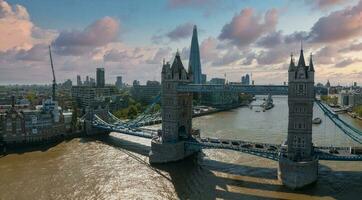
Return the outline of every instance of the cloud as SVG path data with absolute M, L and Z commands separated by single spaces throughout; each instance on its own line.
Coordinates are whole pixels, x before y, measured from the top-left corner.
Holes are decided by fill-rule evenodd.
M 265 36 L 260 38 L 257 42 L 257 45 L 262 47 L 269 48 L 276 46 L 282 43 L 284 39 L 281 31 L 275 31 L 277 32 L 273 32 Z
M 263 21 L 261 16 L 255 13 L 255 11 L 251 8 L 247 8 L 242 10 L 239 14 L 234 16 L 230 23 L 224 25 L 220 34 L 218 38 L 221 40 L 226 40 L 240 47 L 248 45 L 252 43 L 258 39 L 258 38 L 264 34 L 275 30 L 278 19 L 278 13 L 276 9 L 272 9 L 267 11 L 264 16 Z
M 322 48 L 316 52 L 315 57 L 318 63 L 321 64 L 332 64 L 336 62 L 336 60 L 340 58 L 338 52 L 338 48 L 335 46 L 326 46 Z
M 286 62 L 289 54 L 291 50 L 290 46 L 284 45 L 282 46 L 277 47 L 279 48 L 268 49 L 270 50 L 263 50 L 256 55 L 256 59 L 259 65 L 264 65 L 278 64 L 281 63 Z
M 126 67 L 131 67 L 137 64 L 142 63 L 146 63 L 146 60 L 150 60 L 149 49 L 145 48 L 141 48 L 139 47 L 133 48 L 122 46 L 120 47 L 114 47 L 110 49 L 105 51 L 103 58 L 104 62 L 116 62 L 123 65 L 130 65 Z
M 340 68 L 344 68 L 354 63 L 358 62 L 362 62 L 362 59 L 356 59 L 348 58 L 346 59 L 345 59 L 335 64 L 335 67 Z
M 153 35 L 151 38 L 152 43 L 156 44 L 160 44 L 163 43 L 164 35 Z
M 193 26 L 193 24 L 189 23 L 186 23 L 179 25 L 165 35 L 172 41 L 175 40 L 177 41 L 181 39 L 189 38 L 192 34 Z
M 244 59 L 241 64 L 244 65 L 250 65 L 252 64 L 254 59 L 256 58 L 256 54 L 253 52 L 249 52 L 244 55 Z
M 342 49 L 338 52 L 342 52 L 345 53 L 343 52 L 358 51 L 362 51 L 362 43 L 355 43 L 357 44 L 353 44 L 348 47 Z
M 17 53 L 15 58 L 20 60 L 29 61 L 49 61 L 50 58 L 49 57 L 48 46 L 47 46 L 43 44 L 36 44 L 38 45 L 34 45 L 31 49 L 27 50 L 19 50 Z
M 321 9 L 323 10 L 337 5 L 345 3 L 345 0 L 304 0 L 307 5 L 313 5 L 311 6 L 315 9 Z
M 170 47 L 167 47 L 163 48 L 159 48 L 155 54 L 152 58 L 153 59 L 146 60 L 146 63 L 149 64 L 157 64 L 161 65 L 162 61 L 164 60 L 162 59 L 168 60 L 170 58 L 171 52 L 172 49 Z
M 224 56 L 222 56 L 216 60 L 212 62 L 212 65 L 215 66 L 222 66 L 229 65 L 240 60 L 242 57 L 242 56 L 239 51 L 229 51 L 226 53 L 222 55 Z
M 68 55 L 81 55 L 86 53 L 97 47 L 103 46 L 113 42 L 117 41 L 120 29 L 119 23 L 116 19 L 109 17 L 105 17 L 98 20 L 88 26 L 83 30 L 62 31 L 56 39 L 53 44 L 55 46 L 57 54 Z
M 217 49 L 218 44 L 218 40 L 216 38 L 210 37 L 208 38 L 207 38 L 200 43 L 200 56 L 203 63 L 205 63 L 209 61 L 214 61 L 212 60 L 218 59 L 219 55 L 219 51 Z
M 310 41 L 318 43 L 331 43 L 351 39 L 361 36 L 362 30 L 362 0 L 357 5 L 333 12 L 326 16 L 319 19 L 313 26 L 310 33 Z
M 32 29 L 34 26 L 32 22 L 30 21 L 28 12 L 23 6 L 19 5 L 11 6 L 7 2 L 0 0 L 0 51 L 5 51 L 12 48 L 30 48 L 33 42 L 32 39 Z

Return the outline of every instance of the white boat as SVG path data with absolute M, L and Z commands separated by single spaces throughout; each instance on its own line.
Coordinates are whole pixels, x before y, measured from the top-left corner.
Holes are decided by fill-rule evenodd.
M 273 100 L 271 94 L 269 94 L 267 98 L 263 103 L 261 106 L 262 108 L 263 106 L 263 111 L 268 110 L 274 107 Z

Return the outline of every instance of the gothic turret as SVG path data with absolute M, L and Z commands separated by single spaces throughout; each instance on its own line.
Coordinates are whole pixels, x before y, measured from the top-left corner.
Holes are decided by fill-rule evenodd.
M 289 67 L 288 71 L 290 72 L 295 70 L 295 65 L 294 61 L 293 54 L 291 54 L 291 58 Z
M 171 66 L 171 71 L 172 79 L 179 80 L 188 80 L 189 78 L 188 74 L 185 69 L 183 65 L 178 51 L 175 56 L 175 58 L 172 65 Z
M 163 61 L 163 65 L 161 75 L 161 81 L 162 83 L 164 79 L 170 79 L 171 77 L 170 70 L 171 72 L 170 67 L 170 65 L 168 61 L 166 64 L 164 59 Z
M 313 55 L 311 53 L 310 58 L 309 67 L 309 71 L 310 71 L 314 72 L 315 70 L 314 69 L 313 60 L 312 59 Z
M 305 66 L 305 61 L 304 57 L 303 48 L 301 48 L 300 55 L 298 62 L 298 67 L 302 66 L 305 67 L 306 65 Z

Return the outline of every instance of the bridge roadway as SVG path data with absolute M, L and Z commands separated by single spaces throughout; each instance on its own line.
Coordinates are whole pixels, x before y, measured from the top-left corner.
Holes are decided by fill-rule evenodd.
M 346 122 L 339 118 L 339 116 L 318 100 L 316 102 L 317 104 L 329 119 L 338 127 L 348 136 L 357 143 L 362 144 L 362 131 L 361 131 L 354 127 L 350 125 Z
M 256 95 L 269 95 L 267 94 L 276 95 L 288 95 L 288 86 L 282 85 L 250 85 L 228 84 L 224 84 L 226 85 L 218 84 L 187 84 L 183 85 L 179 85 L 177 88 L 177 91 L 182 92 L 193 92 L 197 93 L 210 92 L 227 92 L 246 93 Z
M 280 144 L 261 143 L 239 140 L 233 140 L 213 138 L 193 138 L 185 142 L 187 148 L 194 149 L 224 149 L 237 151 L 246 153 L 274 160 L 279 160 L 279 153 L 284 150 Z M 157 138 L 158 136 L 157 130 L 148 129 L 144 128 L 127 128 L 121 125 L 114 124 L 108 123 L 103 120 L 99 117 L 95 115 L 95 119 L 93 122 L 93 127 L 111 132 L 116 132 L 139 137 L 148 138 L 148 139 Z M 355 155 L 350 153 L 350 147 L 325 147 L 315 147 L 315 153 L 319 158 L 319 160 L 325 160 L 348 161 L 362 161 L 362 155 Z

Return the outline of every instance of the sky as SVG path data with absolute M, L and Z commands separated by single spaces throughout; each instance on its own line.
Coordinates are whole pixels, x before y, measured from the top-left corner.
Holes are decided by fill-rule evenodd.
M 224 76 L 229 81 L 240 81 L 240 76 L 250 73 L 256 84 L 281 84 L 287 80 L 287 72 L 291 53 L 298 60 L 302 41 L 307 64 L 312 53 L 316 74 L 316 82 L 325 83 L 328 79 L 332 84 L 350 85 L 355 81 L 362 85 L 362 0 L 183 0 L 109 0 L 105 1 L 87 0 L 48 0 L 0 0 L 0 84 L 50 84 L 52 79 L 48 50 L 48 45 L 52 47 L 53 59 L 58 83 L 70 79 L 75 83 L 76 75 L 95 77 L 96 67 L 105 67 L 106 83 L 110 84 L 116 82 L 116 76 L 122 76 L 125 82 L 131 84 L 133 80 L 140 80 L 142 84 L 149 80 L 160 80 L 160 76 L 163 59 L 172 62 L 176 51 L 180 52 L 185 67 L 187 68 L 193 25 L 197 25 L 200 48 L 200 53 L 203 73 L 207 74 L 207 79 Z

